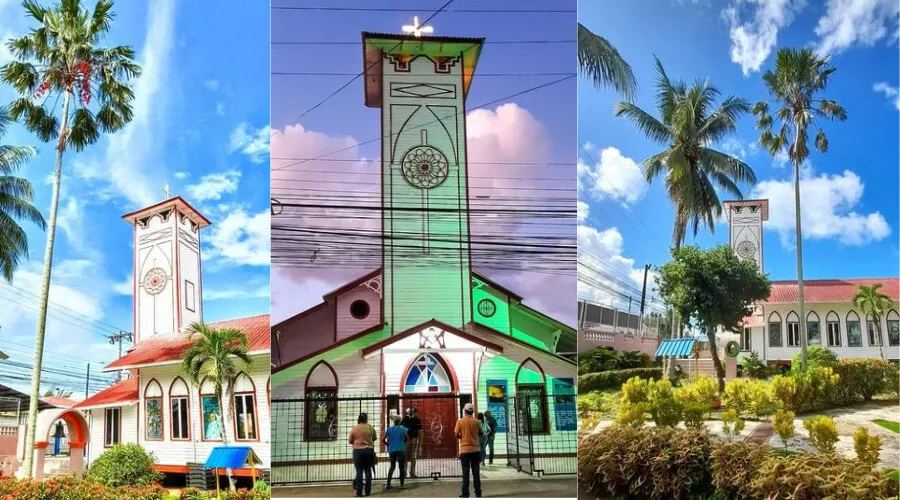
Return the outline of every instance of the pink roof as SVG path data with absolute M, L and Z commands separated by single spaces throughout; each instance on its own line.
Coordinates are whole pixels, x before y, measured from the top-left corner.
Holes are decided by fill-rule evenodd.
M 60 397 L 44 397 L 40 399 L 49 404 L 59 408 L 70 408 L 76 405 L 76 401 L 68 398 Z
M 106 366 L 106 370 L 175 361 L 179 361 L 183 355 L 192 345 L 191 335 L 184 334 L 145 339 L 133 347 L 122 357 Z M 207 324 L 211 327 L 219 329 L 234 328 L 243 331 L 249 340 L 249 351 L 268 351 L 270 347 L 270 318 L 269 314 L 248 317 L 221 321 Z
M 121 404 L 130 404 L 138 401 L 138 383 L 136 378 L 130 378 L 117 383 L 93 395 L 75 406 L 76 409 L 81 409 Z
M 859 285 L 870 286 L 877 283 L 883 283 L 881 291 L 896 301 L 900 301 L 900 278 L 837 279 L 817 280 L 804 280 L 804 303 L 822 303 L 851 302 L 857 291 Z M 767 303 L 797 303 L 798 289 L 796 281 L 772 281 L 771 286 L 771 292 Z

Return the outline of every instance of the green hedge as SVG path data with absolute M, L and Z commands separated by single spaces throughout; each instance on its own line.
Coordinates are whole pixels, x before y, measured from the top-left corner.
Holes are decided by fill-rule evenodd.
M 662 368 L 634 368 L 636 369 L 617 370 L 588 374 L 579 376 L 579 380 L 578 389 L 579 393 L 586 393 L 596 390 L 613 389 L 617 389 L 630 378 L 635 377 L 639 377 L 645 379 L 659 380 L 663 376 Z
M 165 500 L 168 496 L 167 491 L 159 486 L 155 485 L 137 487 L 125 486 L 116 488 L 104 486 L 98 483 L 76 479 L 72 476 L 62 478 L 39 481 L 28 479 L 0 478 L 0 499 L 31 500 Z
M 603 431 L 581 437 L 578 448 L 578 479 L 580 488 L 597 497 L 668 499 L 705 498 L 793 498 L 797 499 L 842 498 L 898 498 L 898 483 L 888 478 L 885 471 L 875 469 L 859 461 L 828 455 L 809 453 L 786 454 L 766 446 L 743 443 L 714 443 L 706 431 L 694 429 L 612 427 Z

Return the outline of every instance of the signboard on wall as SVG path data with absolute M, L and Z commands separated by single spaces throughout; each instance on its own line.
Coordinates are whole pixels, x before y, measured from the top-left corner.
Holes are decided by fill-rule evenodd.
M 487 380 L 486 384 L 488 400 L 488 408 L 497 422 L 497 432 L 507 433 L 507 384 L 506 380 Z
M 577 431 L 577 404 L 573 378 L 561 378 L 553 380 L 553 397 L 554 403 L 555 425 L 556 430 L 561 431 Z

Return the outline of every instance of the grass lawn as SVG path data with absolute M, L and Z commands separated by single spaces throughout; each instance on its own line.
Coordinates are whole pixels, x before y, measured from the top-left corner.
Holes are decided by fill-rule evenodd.
M 615 389 L 609 389 L 600 391 L 594 391 L 584 394 L 578 396 L 578 412 L 589 412 L 598 418 L 603 419 L 614 419 L 621 400 L 621 390 Z
M 895 433 L 900 433 L 900 422 L 893 421 L 881 419 L 874 419 L 873 422 Z

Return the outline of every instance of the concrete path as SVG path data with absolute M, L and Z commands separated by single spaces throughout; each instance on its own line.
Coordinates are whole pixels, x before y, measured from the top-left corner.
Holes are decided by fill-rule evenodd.
M 486 480 L 482 481 L 483 497 L 548 498 L 577 498 L 577 477 L 571 476 L 537 479 L 518 473 L 518 480 Z M 432 498 L 447 498 L 458 497 L 461 492 L 461 479 L 445 479 L 437 481 L 428 480 L 409 483 L 402 490 L 395 486 L 390 490 L 384 490 L 384 481 L 373 482 L 372 497 L 399 498 L 419 497 Z M 351 484 L 339 484 L 341 485 L 284 487 L 272 488 L 272 498 L 338 498 L 355 496 Z M 474 490 L 470 495 L 474 498 Z

